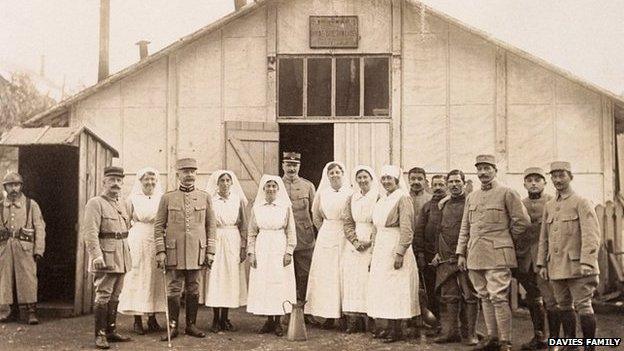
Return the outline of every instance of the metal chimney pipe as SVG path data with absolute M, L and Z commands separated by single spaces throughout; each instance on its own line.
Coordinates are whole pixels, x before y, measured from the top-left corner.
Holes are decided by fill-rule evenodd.
M 110 21 L 110 0 L 100 0 L 100 17 L 99 40 L 99 55 L 98 78 L 98 82 L 103 80 L 109 76 L 109 43 Z
M 150 44 L 150 42 L 145 40 L 142 40 L 134 44 L 139 46 L 139 50 L 140 60 L 141 60 L 145 59 L 148 55 L 148 44 Z
M 234 0 L 235 10 L 237 11 L 241 8 L 245 6 L 247 2 L 246 0 Z

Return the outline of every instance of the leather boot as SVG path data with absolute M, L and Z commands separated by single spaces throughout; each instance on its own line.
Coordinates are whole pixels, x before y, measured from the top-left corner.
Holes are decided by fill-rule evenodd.
M 170 339 L 173 339 L 177 337 L 179 333 L 178 328 L 179 315 L 180 307 L 180 297 L 168 297 L 167 301 L 169 312 L 169 322 L 168 320 L 170 331 Z M 163 335 L 160 340 L 163 341 L 168 341 L 167 335 Z
M 358 327 L 357 322 L 358 317 L 354 316 L 346 316 L 347 322 L 347 327 L 345 331 L 348 334 L 356 333 L 358 331 Z
M 226 331 L 234 332 L 237 331 L 237 328 L 233 326 L 228 316 L 229 314 L 229 309 L 227 308 L 221 308 L 220 322 L 220 326 L 221 330 Z
M 477 345 L 479 340 L 476 333 L 476 326 L 478 318 L 479 308 L 478 303 L 467 303 L 463 305 L 462 313 L 464 317 L 463 319 L 465 324 L 465 335 L 462 335 L 463 340 L 462 341 L 465 345 L 472 346 Z
M 123 336 L 118 333 L 116 329 L 117 309 L 119 301 L 110 301 L 108 304 L 107 327 L 106 330 L 106 337 L 109 342 L 125 342 L 132 341 L 130 337 Z
M 447 309 L 446 314 L 446 332 L 434 339 L 434 342 L 440 344 L 461 342 L 461 336 L 459 330 L 459 317 L 460 307 L 459 302 L 451 302 L 446 305 Z
M 596 328 L 596 321 L 595 316 L 592 312 L 592 314 L 581 314 L 579 317 L 584 340 L 587 339 L 595 338 Z M 584 350 L 589 351 L 594 351 L 596 346 L 585 346 Z
M 156 319 L 155 315 L 149 315 L 148 318 L 147 324 L 148 330 L 148 332 L 158 332 L 163 331 L 163 330 L 158 323 Z
M 221 319 L 220 314 L 221 309 L 217 307 L 213 307 L 213 319 L 212 324 L 210 330 L 210 332 L 214 333 L 218 333 L 221 329 L 220 322 Z
M 31 325 L 35 325 L 39 324 L 39 321 L 36 315 L 36 304 L 29 304 L 27 305 L 28 317 L 28 324 Z
M 388 335 L 383 341 L 385 343 L 393 343 L 399 341 L 403 339 L 402 330 L 402 321 L 400 320 L 391 320 L 389 323 L 389 327 L 390 331 Z
M 562 325 L 564 333 L 564 338 L 576 338 L 576 316 L 574 310 L 566 310 L 564 311 L 560 311 L 560 318 Z M 575 351 L 579 349 L 577 346 L 564 346 L 560 351 Z
M 133 331 L 138 335 L 144 335 L 145 333 L 145 331 L 143 327 L 142 318 L 141 316 L 136 316 L 135 314 L 134 319 Z
M 561 325 L 561 322 L 559 314 L 559 310 L 555 309 L 556 310 L 548 310 L 547 313 L 549 332 L 550 339 L 551 338 L 559 338 Z
M 548 345 L 546 341 L 544 336 L 545 332 L 545 311 L 542 303 L 538 303 L 529 305 L 529 310 L 533 326 L 534 332 L 534 337 L 528 342 L 521 345 L 521 350 L 540 350 L 547 349 Z
M 186 296 L 186 327 L 185 332 L 187 335 L 199 338 L 203 338 L 206 336 L 205 332 L 198 329 L 195 325 L 199 306 L 199 295 L 190 295 L 190 294 Z
M 19 321 L 20 315 L 19 305 L 16 303 L 10 305 L 10 313 L 6 316 L 0 319 L 0 323 L 6 323 Z
M 499 350 L 501 345 L 499 339 L 495 337 L 488 336 L 480 341 L 474 348 L 470 350 L 474 351 L 497 351 Z
M 108 304 L 95 304 L 94 308 L 95 326 L 95 347 L 99 349 L 109 349 L 109 345 L 106 337 L 106 333 L 108 312 Z

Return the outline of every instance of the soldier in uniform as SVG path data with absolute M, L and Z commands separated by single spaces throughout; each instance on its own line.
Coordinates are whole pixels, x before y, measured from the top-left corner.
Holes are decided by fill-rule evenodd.
M 595 338 L 596 322 L 591 301 L 599 280 L 598 254 L 600 243 L 600 232 L 598 219 L 594 208 L 590 201 L 578 195 L 572 190 L 570 183 L 573 179 L 570 162 L 557 161 L 552 163 L 550 173 L 553 184 L 557 191 L 555 198 L 546 203 L 540 234 L 537 264 L 541 278 L 550 280 L 560 312 L 560 318 L 565 338 L 574 338 L 576 331 L 576 312 L 579 316 L 583 338 Z M 566 350 L 576 350 L 576 346 L 566 346 Z M 594 350 L 589 345 L 585 350 Z
M 11 311 L 9 315 L 3 318 L 0 322 L 18 321 L 19 317 L 19 305 L 25 305 L 28 312 L 28 324 L 34 325 L 39 323 L 36 314 L 37 290 L 37 268 L 36 263 L 42 259 L 45 247 L 45 226 L 39 206 L 35 201 L 25 196 L 22 191 L 23 179 L 19 174 L 13 172 L 6 175 L 2 182 L 7 194 L 6 198 L 1 202 L 0 215 L 0 305 L 11 304 Z
M 522 200 L 531 219 L 531 224 L 527 231 L 514 241 L 518 263 L 518 268 L 513 271 L 514 276 L 526 291 L 526 299 L 534 330 L 534 338 L 521 346 L 522 350 L 536 350 L 549 348 L 545 339 L 545 318 L 548 313 L 550 337 L 554 338 L 559 337 L 560 323 L 553 291 L 549 282 L 538 276 L 536 263 L 539 239 L 539 232 L 541 227 L 544 204 L 552 199 L 551 195 L 543 193 L 546 183 L 545 175 L 542 169 L 537 167 L 529 167 L 524 172 L 524 185 L 529 195 Z
M 410 189 L 410 196 L 411 196 L 414 208 L 414 221 L 416 221 L 424 204 L 431 200 L 432 196 L 427 190 L 427 185 L 426 172 L 423 168 L 419 167 L 414 167 L 408 171 L 408 181 Z
M 198 281 L 202 270 L 205 266 L 210 267 L 214 259 L 215 249 L 216 221 L 214 217 L 210 195 L 206 192 L 195 188 L 197 161 L 191 158 L 185 158 L 177 161 L 176 165 L 179 184 L 178 189 L 166 193 L 162 196 L 155 219 L 154 230 L 156 253 L 156 260 L 159 268 L 166 269 L 167 301 L 169 311 L 170 337 L 175 338 L 178 334 L 178 321 L 182 291 L 184 285 L 186 313 L 186 334 L 194 337 L 203 338 L 206 334 L 195 326 L 199 302 L 199 285 Z M 166 334 L 160 340 L 167 341 Z
M 94 274 L 95 302 L 94 310 L 95 316 L 95 347 L 102 349 L 109 349 L 109 342 L 121 342 L 127 341 L 131 339 L 116 333 L 116 320 L 119 298 L 123 285 L 125 273 L 131 270 L 132 264 L 127 240 L 129 220 L 124 202 L 120 200 L 120 195 L 124 177 L 124 171 L 121 167 L 109 166 L 104 169 L 103 194 L 89 199 L 86 205 L 85 210 L 82 232 L 89 255 L 90 261 L 89 270 Z
M 423 283 L 421 287 L 424 293 L 419 294 L 422 308 L 426 307 L 437 319 L 432 327 L 433 331 L 432 335 L 439 334 L 441 327 L 439 321 L 439 303 L 435 289 L 436 277 L 436 268 L 428 264 L 433 260 L 436 253 L 436 244 L 441 218 L 441 211 L 437 205 L 446 195 L 446 183 L 443 175 L 434 175 L 431 180 L 433 193 L 425 204 L 421 206 L 419 215 L 415 215 L 414 237 L 412 247 L 417 261 L 420 274 L 423 276 Z M 414 184 L 420 180 L 412 175 L 419 175 L 425 173 L 412 173 L 409 178 L 414 180 Z M 421 195 L 418 195 L 418 199 L 422 199 L 425 194 L 430 195 L 423 190 Z
M 482 186 L 467 196 L 457 247 L 458 265 L 461 270 L 468 269 L 470 279 L 482 303 L 483 312 L 488 335 L 475 349 L 480 350 L 511 350 L 511 311 L 508 301 L 508 292 L 511 281 L 511 268 L 517 267 L 512 235 L 524 233 L 530 224 L 530 219 L 518 193 L 496 181 L 497 169 L 494 155 L 478 155 L 476 159 L 477 174 Z
M 478 314 L 478 300 L 473 286 L 466 271 L 459 270 L 457 263 L 456 251 L 466 199 L 465 186 L 465 174 L 459 170 L 451 170 L 446 177 L 446 182 L 451 196 L 438 204 L 442 213 L 439 234 L 436 239 L 436 254 L 431 263 L 433 267 L 437 267 L 436 286 L 440 291 L 441 301 L 445 304 L 447 311 L 447 317 L 445 323 L 446 333 L 433 340 L 437 343 L 449 343 L 462 341 L 467 345 L 475 346 L 478 341 L 475 330 Z
M 315 232 L 311 213 L 312 202 L 315 196 L 315 187 L 311 182 L 303 178 L 298 175 L 300 167 L 301 158 L 301 154 L 294 152 L 283 152 L 283 158 L 282 167 L 284 174 L 282 178 L 287 192 L 291 200 L 297 235 L 297 244 L 293 255 L 296 281 L 297 295 L 297 300 L 302 301 L 306 300 L 306 296 L 307 286 L 315 240 Z M 312 316 L 306 315 L 304 319 L 308 323 L 313 321 Z

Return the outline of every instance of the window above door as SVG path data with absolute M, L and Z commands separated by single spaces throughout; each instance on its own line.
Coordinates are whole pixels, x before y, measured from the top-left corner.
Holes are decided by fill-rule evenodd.
M 390 118 L 390 56 L 384 55 L 308 55 L 304 56 L 290 55 L 279 55 L 278 60 L 278 118 L 309 118 L 313 119 L 324 118 Z

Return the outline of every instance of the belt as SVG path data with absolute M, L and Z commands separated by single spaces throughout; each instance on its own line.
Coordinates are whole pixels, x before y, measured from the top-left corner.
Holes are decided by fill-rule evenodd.
M 11 232 L 7 230 L 3 231 L 0 231 L 0 241 L 4 241 L 9 239 L 10 238 L 14 238 L 22 241 L 29 242 L 34 242 L 34 236 L 24 235 L 20 230 L 13 232 Z
M 128 232 L 100 232 L 98 237 L 100 238 L 98 239 L 119 239 L 117 240 L 126 239 L 128 236 Z

